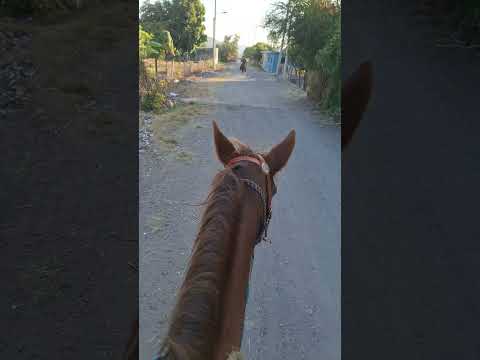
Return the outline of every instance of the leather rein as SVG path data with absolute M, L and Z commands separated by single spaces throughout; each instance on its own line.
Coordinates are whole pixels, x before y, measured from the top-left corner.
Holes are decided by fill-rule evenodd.
M 268 165 L 263 157 L 259 155 L 254 156 L 251 155 L 247 156 L 238 156 L 229 161 L 226 166 L 231 168 L 236 164 L 240 162 L 250 162 L 260 167 L 266 178 L 266 193 L 255 181 L 243 178 L 238 179 L 245 184 L 248 188 L 252 190 L 260 197 L 264 211 L 263 222 L 256 240 L 255 245 L 256 245 L 262 241 L 267 241 L 267 233 L 272 214 L 271 207 L 273 186 L 270 174 L 270 170 Z

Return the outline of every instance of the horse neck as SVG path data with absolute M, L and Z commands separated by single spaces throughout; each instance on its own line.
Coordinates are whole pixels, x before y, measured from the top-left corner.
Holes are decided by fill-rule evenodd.
M 190 263 L 175 306 L 168 334 L 161 351 L 167 350 L 168 354 L 160 359 L 218 359 L 225 360 L 231 351 L 240 348 L 245 310 L 245 295 L 256 234 L 262 215 L 256 194 L 247 190 L 242 191 L 237 177 L 221 174 L 214 182 L 215 188 L 209 197 L 207 208 L 202 218 L 202 224 L 194 246 Z
M 231 254 L 230 268 L 224 292 L 222 310 L 220 331 L 216 348 L 216 360 L 225 360 L 230 353 L 240 350 L 245 314 L 246 300 L 246 291 L 249 280 L 250 270 L 257 232 L 259 226 L 259 222 L 263 215 L 262 210 L 258 205 L 258 199 L 253 192 L 246 191 L 243 204 L 240 215 L 237 233 Z

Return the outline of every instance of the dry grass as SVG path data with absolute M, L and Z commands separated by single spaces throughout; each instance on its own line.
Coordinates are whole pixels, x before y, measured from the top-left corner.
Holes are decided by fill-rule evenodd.
M 176 158 L 179 161 L 181 161 L 189 164 L 192 163 L 193 159 L 193 154 L 190 152 L 185 151 L 181 151 L 177 153 Z
M 164 229 L 166 225 L 165 215 L 161 213 L 160 214 L 151 218 L 149 226 L 151 230 L 151 233 L 154 234 Z
M 193 102 L 187 103 L 179 101 L 173 108 L 160 108 L 148 113 L 151 118 L 151 124 L 149 128 L 152 133 L 153 140 L 159 145 L 161 150 L 166 153 L 174 152 L 176 160 L 188 163 L 191 163 L 193 159 L 193 154 L 183 150 L 181 147 L 178 131 L 190 122 L 208 113 L 210 106 Z M 175 92 L 182 98 L 208 98 L 210 95 L 210 90 L 207 84 L 196 81 L 189 81 L 183 80 L 177 83 L 170 82 L 167 92 Z M 144 121 L 144 116 L 141 111 L 139 118 L 139 127 L 145 126 Z
M 193 75 L 187 78 L 183 78 L 179 81 L 166 80 L 162 75 L 155 78 L 150 61 L 146 59 L 145 66 L 140 68 L 140 79 L 139 83 L 140 93 L 140 107 L 143 111 L 159 113 L 163 113 L 167 105 L 167 101 L 168 93 L 173 92 L 178 94 L 182 98 L 209 98 L 210 92 L 208 85 L 200 81 L 201 77 Z M 179 74 L 180 77 L 185 74 Z
M 174 108 L 164 112 L 164 113 L 156 115 L 152 123 L 152 129 L 155 140 L 162 146 L 164 150 L 172 150 L 176 148 L 179 143 L 176 132 L 182 127 L 192 120 L 204 115 L 208 112 L 208 106 L 197 104 L 179 104 Z M 186 156 L 181 156 L 182 160 L 186 158 Z
M 290 83 L 288 83 L 288 89 L 286 94 L 287 98 L 295 101 L 307 99 L 307 95 L 306 92 L 301 89 Z
M 189 82 L 183 81 L 179 83 L 175 87 L 173 91 L 177 93 L 184 98 L 209 98 L 211 95 L 211 89 L 209 85 L 205 82 L 191 81 Z

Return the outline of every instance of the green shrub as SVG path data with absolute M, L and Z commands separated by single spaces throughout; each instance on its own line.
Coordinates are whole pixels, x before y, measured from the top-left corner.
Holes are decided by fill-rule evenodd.
M 326 85 L 327 88 L 321 102 L 321 106 L 326 110 L 335 114 L 340 112 L 341 102 L 341 25 L 340 14 L 335 18 L 334 28 L 325 46 L 318 51 L 315 59 L 317 68 L 319 69 L 327 80 Z
M 161 80 L 157 79 L 153 76 L 149 75 L 142 62 L 140 62 L 141 66 L 140 67 L 139 92 L 140 104 L 140 109 L 144 111 L 149 111 L 158 112 L 167 107 L 167 100 L 168 82 L 165 80 Z

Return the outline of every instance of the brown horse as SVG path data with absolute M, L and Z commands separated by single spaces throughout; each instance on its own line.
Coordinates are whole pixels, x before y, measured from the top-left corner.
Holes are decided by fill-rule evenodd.
M 157 359 L 211 360 L 225 360 L 229 354 L 240 349 L 244 322 L 247 289 L 255 245 L 263 239 L 270 217 L 271 201 L 277 190 L 273 178 L 286 164 L 295 146 L 295 134 L 293 130 L 285 139 L 266 154 L 255 153 L 246 145 L 235 139 L 225 137 L 214 121 L 213 132 L 216 152 L 225 169 L 215 176 L 202 218 L 199 231 L 194 243 L 190 260 L 184 281 L 179 291 L 176 305 L 171 318 L 171 323 Z
M 354 133 L 357 128 L 370 100 L 373 84 L 372 66 L 370 62 L 366 62 L 361 64 L 358 68 L 344 83 L 342 87 L 342 125 L 341 144 L 342 152 L 350 142 Z
M 217 175 L 202 222 L 201 230 L 197 238 L 189 270 L 187 277 L 190 281 L 183 284 L 170 329 L 161 353 L 164 359 L 224 359 L 227 352 L 240 347 L 245 303 L 244 286 L 248 281 L 247 269 L 253 252 L 252 236 L 247 236 L 247 220 L 257 218 L 257 228 L 261 212 L 258 208 L 258 199 L 254 199 L 247 189 L 239 190 L 242 186 L 233 169 L 229 168 Z M 365 62 L 344 83 L 342 89 L 342 151 L 347 147 L 367 107 L 371 94 L 373 82 L 371 63 Z M 218 157 L 225 165 L 233 158 L 242 154 L 252 156 L 252 151 L 238 141 L 225 138 L 214 122 L 214 136 Z M 295 136 L 292 132 L 284 141 L 264 157 L 271 168 L 270 180 L 273 185 L 273 175 L 285 165 L 294 147 Z M 125 356 L 126 360 L 138 360 L 138 321 L 134 325 Z M 244 175 L 239 175 L 258 180 L 259 185 L 263 182 L 258 169 L 247 161 L 248 165 L 241 169 Z M 192 300 L 197 297 L 206 305 L 199 311 L 195 309 L 198 305 Z M 242 218 L 238 216 L 255 207 L 258 209 Z M 220 259 L 218 255 L 229 253 L 229 258 Z M 222 225 L 222 229 L 214 229 L 214 224 Z M 238 309 L 233 314 L 226 313 L 233 308 Z M 264 180 L 263 189 L 267 188 Z M 229 211 L 221 212 L 222 208 Z M 274 186 L 272 196 L 276 191 Z M 237 232 L 235 239 L 234 228 Z

